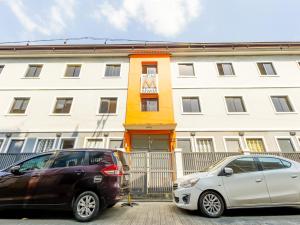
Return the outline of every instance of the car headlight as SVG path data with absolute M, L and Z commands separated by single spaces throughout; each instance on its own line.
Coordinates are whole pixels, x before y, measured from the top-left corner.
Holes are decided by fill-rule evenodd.
M 191 178 L 189 179 L 184 181 L 180 183 L 180 187 L 187 188 L 192 187 L 198 182 L 200 178 Z

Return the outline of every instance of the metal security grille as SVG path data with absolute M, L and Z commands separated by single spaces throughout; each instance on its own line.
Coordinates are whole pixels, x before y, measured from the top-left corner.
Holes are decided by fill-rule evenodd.
M 133 197 L 140 198 L 153 198 L 157 197 L 166 199 L 171 198 L 172 187 L 172 183 L 175 178 L 175 167 L 174 154 L 169 152 L 134 152 L 128 154 L 130 164 L 131 172 L 131 192 Z

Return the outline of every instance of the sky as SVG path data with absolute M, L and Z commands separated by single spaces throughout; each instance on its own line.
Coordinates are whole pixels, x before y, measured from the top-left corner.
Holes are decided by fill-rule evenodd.
M 209 42 L 276 41 L 300 41 L 300 0 L 0 0 L 0 42 L 28 40 L 53 39 L 60 38 L 64 39 L 78 37 L 93 37 L 113 39 L 123 39 L 157 41 Z M 76 41 L 71 40 L 67 43 L 92 42 L 92 40 Z M 101 42 L 99 39 L 94 42 Z

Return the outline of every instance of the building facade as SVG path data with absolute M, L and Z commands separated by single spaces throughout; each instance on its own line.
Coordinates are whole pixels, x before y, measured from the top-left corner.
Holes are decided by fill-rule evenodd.
M 176 148 L 180 148 L 185 152 L 235 152 L 249 150 L 255 152 L 300 152 L 300 43 L 242 43 L 220 44 L 181 44 L 154 44 L 92 45 L 20 46 L 0 46 L 0 152 L 5 153 L 45 152 L 51 149 L 91 147 L 108 148 L 124 148 L 128 151 L 172 151 Z

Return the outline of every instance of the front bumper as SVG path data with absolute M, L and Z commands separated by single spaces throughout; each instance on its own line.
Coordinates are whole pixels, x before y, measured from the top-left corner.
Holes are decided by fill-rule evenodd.
M 198 208 L 198 200 L 200 195 L 202 191 L 199 189 L 195 187 L 190 187 L 192 188 L 180 188 L 173 191 L 173 200 L 177 207 L 190 210 L 197 210 Z

